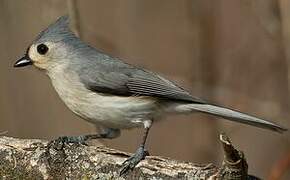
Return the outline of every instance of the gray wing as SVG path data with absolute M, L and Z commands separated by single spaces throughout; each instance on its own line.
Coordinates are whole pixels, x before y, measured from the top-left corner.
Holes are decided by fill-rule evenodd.
M 122 66 L 114 66 L 116 65 L 109 66 L 107 63 L 106 67 L 99 68 L 101 67 L 95 68 L 91 67 L 82 70 L 80 74 L 80 78 L 87 88 L 93 91 L 106 94 L 126 96 L 147 96 L 156 97 L 167 100 L 171 100 L 186 101 L 200 103 L 206 103 L 202 100 L 192 96 L 187 92 L 183 89 L 172 82 L 156 74 L 146 70 L 138 68 L 125 64 Z
M 186 91 L 182 88 L 178 86 L 174 83 L 154 73 L 146 71 L 142 71 L 144 72 L 133 74 L 133 76 L 127 81 L 126 85 L 131 93 L 138 94 L 145 96 L 151 96 L 168 99 L 171 100 L 177 100 L 195 102 L 200 103 L 204 103 L 206 102 L 202 100 L 191 95 Z

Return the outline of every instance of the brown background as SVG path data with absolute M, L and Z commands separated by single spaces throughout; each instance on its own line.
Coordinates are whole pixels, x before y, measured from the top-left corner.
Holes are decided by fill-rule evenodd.
M 77 1 L 80 17 L 80 27 L 82 39 L 94 46 L 112 55 L 120 57 L 130 63 L 137 64 L 158 72 L 171 79 L 176 81 L 195 95 L 216 103 L 273 120 L 290 128 L 289 113 L 289 72 L 290 59 L 288 55 L 290 35 L 287 10 L 290 11 L 290 6 L 287 0 L 244 0 L 240 1 L 222 0 L 108 0 L 87 1 Z M 67 13 L 67 1 L 53 0 L 48 1 L 28 0 L 24 1 L 10 0 L 0 0 L 0 122 L 0 131 L 8 131 L 9 136 L 28 138 L 42 138 L 51 139 L 61 135 L 71 135 L 86 134 L 95 132 L 95 127 L 81 120 L 68 110 L 58 97 L 46 76 L 33 68 L 13 69 L 13 62 L 22 55 L 29 44 L 39 32 L 58 17 Z M 149 137 L 148 148 L 151 154 L 165 156 L 181 160 L 203 163 L 213 162 L 219 164 L 223 155 L 217 139 L 219 133 L 226 132 L 237 146 L 244 151 L 248 160 L 250 173 L 254 174 L 263 178 L 267 178 L 274 165 L 290 151 L 289 132 L 282 135 L 276 133 L 230 122 L 222 121 L 202 114 L 196 114 L 188 116 L 174 116 L 154 125 Z M 109 146 L 131 152 L 135 151 L 140 135 L 139 130 L 123 131 L 121 138 L 106 142 Z M 283 179 L 290 179 L 289 167 L 285 173 Z

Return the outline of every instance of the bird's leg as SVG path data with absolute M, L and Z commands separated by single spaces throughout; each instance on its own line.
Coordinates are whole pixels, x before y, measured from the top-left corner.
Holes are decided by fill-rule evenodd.
M 118 137 L 120 134 L 120 130 L 118 129 L 105 128 L 102 133 L 97 134 L 93 134 L 76 136 L 62 136 L 56 139 L 49 142 L 47 146 L 49 148 L 53 146 L 56 149 L 62 149 L 64 145 L 64 144 L 71 143 L 75 143 L 79 144 L 86 145 L 86 141 L 94 139 L 106 138 L 111 139 Z
M 142 141 L 139 147 L 135 153 L 126 160 L 123 163 L 121 168 L 120 175 L 122 175 L 129 171 L 134 169 L 134 168 L 141 160 L 145 159 L 145 157 L 149 155 L 148 151 L 145 150 L 145 146 L 147 137 L 152 123 L 152 121 L 148 121 L 144 123 L 144 125 L 145 127 L 143 136 Z

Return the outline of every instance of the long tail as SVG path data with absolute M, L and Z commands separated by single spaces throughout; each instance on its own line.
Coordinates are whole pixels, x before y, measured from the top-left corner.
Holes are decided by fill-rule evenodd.
M 214 105 L 208 104 L 188 104 L 186 105 L 181 105 L 184 108 L 206 113 L 224 118 L 232 121 L 250 125 L 255 126 L 261 128 L 267 129 L 282 133 L 283 131 L 287 131 L 287 129 L 280 126 L 272 122 L 248 115 L 237 111 L 222 107 Z M 178 107 L 181 108 L 183 108 L 182 107 Z

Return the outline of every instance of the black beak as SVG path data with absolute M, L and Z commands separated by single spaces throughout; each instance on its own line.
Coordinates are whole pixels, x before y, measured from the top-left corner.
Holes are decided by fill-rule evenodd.
M 28 65 L 32 65 L 33 64 L 32 60 L 27 56 L 29 55 L 26 55 L 17 61 L 16 62 L 14 65 L 14 67 L 23 67 Z

